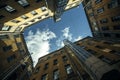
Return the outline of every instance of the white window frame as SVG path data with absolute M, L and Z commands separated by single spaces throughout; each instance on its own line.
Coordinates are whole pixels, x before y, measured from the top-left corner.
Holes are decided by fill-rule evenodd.
M 12 7 L 8 5 L 4 7 L 6 8 L 5 9 L 9 12 L 13 12 L 15 9 Z
M 26 1 L 28 0 L 19 0 L 18 2 L 21 6 L 25 7 L 26 6 L 30 4 Z
M 35 11 L 34 11 L 29 12 L 33 15 L 37 15 L 38 13 Z
M 22 19 L 26 19 L 29 18 L 25 15 L 22 15 L 21 17 Z
M 10 21 L 14 23 L 19 23 L 21 21 L 14 19 Z
M 7 31 L 12 27 L 10 26 L 4 26 L 3 28 L 2 26 L 2 31 Z
M 44 6 L 45 7 L 41 7 L 41 9 L 43 12 L 47 10 L 48 9 Z

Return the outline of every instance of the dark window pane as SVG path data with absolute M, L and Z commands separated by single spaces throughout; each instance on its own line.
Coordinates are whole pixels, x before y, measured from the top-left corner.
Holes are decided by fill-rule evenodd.
M 101 20 L 100 21 L 101 24 L 109 22 L 107 21 L 109 20 L 105 18 Z
M 44 67 L 44 70 L 48 69 L 49 63 L 46 63 Z
M 98 10 L 97 8 L 97 13 L 103 13 L 104 12 L 104 8 L 99 8 Z
M 115 16 L 111 17 L 112 22 L 115 22 L 120 21 L 120 16 L 118 15 L 119 16 Z
M 104 33 L 104 35 L 103 33 L 104 37 L 110 37 L 112 36 L 108 33 Z
M 11 50 L 12 48 L 12 46 L 10 44 L 9 46 L 5 46 L 3 47 L 3 51 L 6 51 L 4 52 Z
M 109 64 L 112 64 L 112 60 L 111 60 L 108 58 L 102 55 L 103 56 L 101 56 L 98 58 L 105 62 Z
M 116 38 L 120 38 L 120 34 L 118 33 L 119 34 L 115 34 Z
M 58 61 L 59 60 L 55 59 L 53 64 L 56 65 L 57 65 Z
M 42 74 L 41 80 L 47 80 L 47 76 L 49 75 L 45 74 L 43 76 Z
M 120 30 L 120 25 L 117 25 L 112 27 L 114 28 L 112 29 L 116 30 Z
M 15 59 L 16 57 L 14 53 L 13 55 L 8 57 L 7 60 L 9 63 Z
M 65 63 L 67 60 L 68 60 L 66 56 L 63 56 L 62 58 Z
M 104 26 L 100 28 L 104 31 L 109 30 L 109 27 L 108 26 Z

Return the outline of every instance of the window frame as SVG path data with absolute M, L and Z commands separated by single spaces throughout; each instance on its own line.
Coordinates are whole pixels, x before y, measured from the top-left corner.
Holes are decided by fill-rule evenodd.
M 8 5 L 7 5 L 4 7 L 6 11 L 11 12 L 9 13 L 16 11 L 12 6 Z
M 17 1 L 19 5 L 20 4 L 22 7 L 26 7 L 30 5 L 29 4 L 27 0 L 19 0 Z

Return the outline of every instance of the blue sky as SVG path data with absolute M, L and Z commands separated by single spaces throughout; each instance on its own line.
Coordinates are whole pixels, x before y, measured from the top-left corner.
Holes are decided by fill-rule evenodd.
M 33 25 L 25 30 L 24 33 L 25 38 L 28 48 L 31 53 L 34 53 L 32 54 L 33 62 L 34 60 L 36 65 L 38 58 L 45 55 L 62 47 L 63 46 L 64 46 L 62 41 L 65 39 L 68 39 L 73 42 L 83 38 L 87 36 L 92 36 L 89 27 L 85 14 L 84 10 L 83 9 L 82 4 L 78 7 L 77 7 L 65 12 L 64 13 L 61 17 L 61 21 L 55 23 L 52 18 L 46 19 L 40 22 Z

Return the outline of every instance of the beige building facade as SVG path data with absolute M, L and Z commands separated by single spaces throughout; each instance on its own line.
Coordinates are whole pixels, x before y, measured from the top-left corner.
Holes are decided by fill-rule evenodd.
M 0 34 L 0 80 L 18 80 L 16 79 L 26 80 L 28 77 L 28 80 L 32 72 L 33 67 L 33 63 L 32 60 L 31 55 L 28 50 L 25 42 L 23 36 L 23 34 L 15 33 L 14 34 L 10 33 L 5 33 L 7 34 Z
M 84 9 L 86 13 L 91 30 L 94 37 L 102 38 L 104 39 L 116 41 L 120 41 L 120 1 L 118 0 L 84 0 L 83 3 Z

